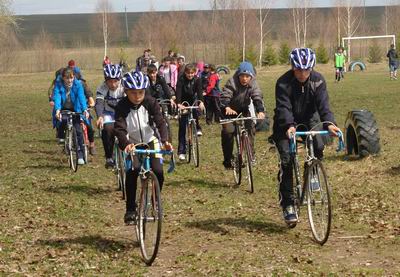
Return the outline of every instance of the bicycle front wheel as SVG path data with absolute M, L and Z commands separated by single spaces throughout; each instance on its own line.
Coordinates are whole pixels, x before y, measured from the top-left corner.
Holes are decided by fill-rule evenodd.
M 72 128 L 68 133 L 69 139 L 68 137 L 69 159 L 69 164 L 71 169 L 75 172 L 77 171 L 78 167 L 78 141 L 77 134 L 75 128 Z
M 316 242 L 322 245 L 326 242 L 329 236 L 332 218 L 332 210 L 330 194 L 330 187 L 327 179 L 327 175 L 320 160 L 314 160 L 306 170 L 305 194 L 307 205 L 309 222 L 312 232 L 312 234 Z
M 247 174 L 248 190 L 251 193 L 255 192 L 254 191 L 253 179 L 252 168 L 252 151 L 250 141 L 248 136 L 246 135 L 242 135 L 242 141 L 243 139 L 242 145 L 243 149 L 242 154 L 243 163 L 246 167 Z
M 239 138 L 236 134 L 235 136 L 234 147 L 233 151 L 232 162 L 233 173 L 234 177 L 235 185 L 239 186 L 241 182 L 242 164 L 242 156 L 240 152 Z
M 187 134 L 186 147 L 187 159 L 187 163 L 190 163 L 192 158 L 192 152 L 193 142 L 193 138 L 191 128 L 191 124 L 188 124 L 187 127 L 186 136 Z
M 145 179 L 141 179 L 142 185 L 142 189 L 140 197 L 138 220 L 139 241 L 143 260 L 147 265 L 151 265 L 156 257 L 160 243 L 162 219 L 162 207 L 160 191 L 158 180 L 156 176 L 153 172 L 149 172 Z
M 189 125 L 191 125 L 192 139 L 192 146 L 191 151 L 192 149 L 192 154 L 193 160 L 195 167 L 199 167 L 199 146 L 197 132 L 196 124 L 193 122 Z
M 115 162 L 117 169 L 117 183 L 118 187 L 122 192 L 122 199 L 125 199 L 126 192 L 125 187 L 126 176 L 125 167 L 125 158 L 123 153 L 118 147 L 117 150 L 117 154 L 116 152 L 117 158 L 117 159 Z

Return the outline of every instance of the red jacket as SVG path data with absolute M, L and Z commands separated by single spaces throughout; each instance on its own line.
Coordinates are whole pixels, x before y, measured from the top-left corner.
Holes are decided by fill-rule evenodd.
M 206 95 L 209 96 L 219 96 L 220 92 L 218 86 L 219 81 L 219 77 L 217 73 L 212 73 L 214 74 L 211 74 L 208 80 L 208 85 L 206 89 Z

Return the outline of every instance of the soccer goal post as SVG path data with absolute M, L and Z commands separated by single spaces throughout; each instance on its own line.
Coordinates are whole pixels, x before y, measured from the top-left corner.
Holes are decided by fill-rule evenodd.
M 344 47 L 345 49 L 346 44 L 344 43 L 347 43 L 347 59 L 350 64 L 351 61 L 351 46 L 350 41 L 353 40 L 372 39 L 373 39 L 392 38 L 392 44 L 396 45 L 396 40 L 395 35 L 382 35 L 380 36 L 368 36 L 350 37 L 343 37 L 342 40 L 342 47 Z

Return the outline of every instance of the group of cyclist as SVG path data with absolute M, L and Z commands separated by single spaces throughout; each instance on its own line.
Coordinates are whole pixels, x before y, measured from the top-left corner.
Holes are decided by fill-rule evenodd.
M 158 102 L 159 99 L 167 99 L 181 111 L 185 108 L 184 104 L 198 106 L 200 111 L 205 109 L 205 103 L 214 114 L 207 114 L 206 122 L 210 125 L 213 120 L 217 121 L 221 118 L 230 118 L 239 115 L 248 116 L 253 115 L 260 119 L 266 118 L 266 110 L 261 89 L 257 82 L 256 73 L 252 64 L 248 62 L 242 62 L 232 77 L 228 80 L 223 88 L 219 89 L 219 78 L 214 65 L 203 65 L 203 71 L 192 63 L 184 64 L 184 56 L 174 57 L 173 52 L 164 58 L 162 65 L 158 68 L 156 60 L 149 49 L 145 49 L 144 55 L 138 58 L 135 70 L 123 74 L 121 65 L 108 63 L 104 65 L 104 81 L 97 89 L 95 107 L 97 118 L 96 124 L 101 129 L 107 167 L 112 167 L 114 163 L 112 156 L 114 141 L 117 136 L 120 149 L 130 153 L 139 144 L 146 144 L 151 148 L 172 150 L 172 143 L 163 112 Z M 289 153 L 289 140 L 296 130 L 296 126 L 301 125 L 311 129 L 321 121 L 326 122 L 320 127 L 328 130 L 335 136 L 339 130 L 335 124 L 334 116 L 329 107 L 329 100 L 325 80 L 322 75 L 313 70 L 316 60 L 315 53 L 310 48 L 294 48 L 290 55 L 291 69 L 279 78 L 276 84 L 276 107 L 274 111 L 273 139 L 280 153 L 279 188 L 281 205 L 285 222 L 291 224 L 296 223 L 298 219 L 293 201 L 293 179 Z M 74 119 L 74 125 L 78 132 L 79 145 L 82 146 L 82 137 L 78 124 L 82 119 L 90 126 L 88 107 L 93 106 L 92 102 L 86 99 L 82 77 L 78 78 L 72 69 L 67 67 L 57 76 L 51 98 L 54 103 L 54 113 L 58 121 L 58 138 L 62 139 L 65 122 L 61 115 L 61 110 L 72 110 L 82 115 Z M 128 224 L 134 223 L 136 218 L 136 207 L 135 198 L 139 169 L 138 160 L 133 160 L 133 169 L 128 170 L 126 180 L 126 189 L 127 197 L 124 221 Z M 232 166 L 232 159 L 234 128 L 232 124 L 224 124 L 221 130 L 221 140 L 223 155 L 223 166 L 229 170 Z M 188 116 L 182 111 L 179 119 L 178 142 L 178 155 L 180 160 L 186 160 L 186 127 Z M 164 179 L 161 156 L 153 155 L 151 160 L 152 168 L 162 186 Z M 251 144 L 254 145 L 255 123 L 251 120 L 246 122 L 246 128 L 251 138 Z M 318 158 L 322 158 L 324 146 L 322 140 L 316 139 L 314 143 Z M 198 136 L 202 135 L 203 131 L 198 120 L 199 112 L 194 111 L 193 116 L 196 120 Z M 180 58 L 180 63 L 174 63 Z

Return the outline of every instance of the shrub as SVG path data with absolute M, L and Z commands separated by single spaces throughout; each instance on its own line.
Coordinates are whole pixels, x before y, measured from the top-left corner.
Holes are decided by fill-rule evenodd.
M 258 58 L 257 53 L 254 46 L 250 46 L 246 49 L 245 56 L 245 60 L 252 63 L 254 67 L 257 63 Z
M 322 43 L 318 46 L 318 47 L 316 51 L 316 55 L 317 63 L 326 64 L 329 62 L 329 55 L 327 50 Z
M 378 63 L 382 61 L 382 58 L 383 54 L 382 50 L 379 45 L 375 42 L 374 44 L 369 47 L 369 53 L 368 62 L 373 63 Z
M 289 64 L 289 61 L 290 49 L 287 43 L 288 42 L 285 42 L 281 43 L 279 51 L 279 63 L 282 64 Z
M 273 48 L 271 44 L 267 44 L 263 53 L 262 65 L 264 66 L 268 66 L 275 65 L 278 63 L 278 58 L 274 48 Z
M 242 55 L 241 50 L 236 47 L 232 46 L 231 45 L 228 49 L 227 53 L 227 57 L 230 69 L 231 68 L 237 68 L 240 63 L 242 60 Z

